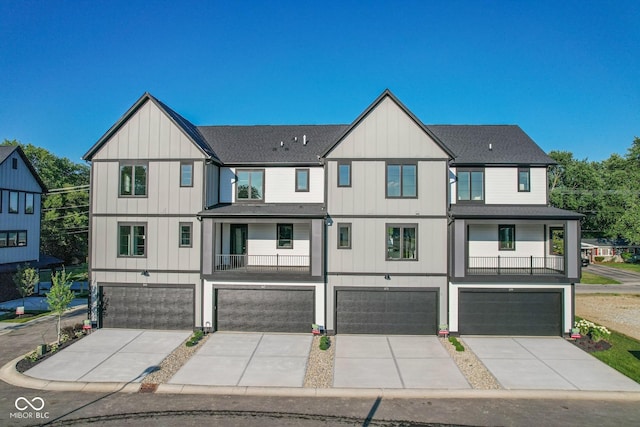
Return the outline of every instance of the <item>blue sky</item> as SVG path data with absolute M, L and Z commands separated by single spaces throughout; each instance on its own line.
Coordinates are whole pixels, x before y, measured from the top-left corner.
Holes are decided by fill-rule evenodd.
M 518 124 L 545 150 L 568 150 L 578 158 L 602 160 L 614 152 L 624 154 L 635 136 L 640 136 L 640 2 L 636 1 L 368 1 L 263 1 L 0 1 L 0 139 L 13 139 L 43 147 L 76 162 L 105 132 L 147 90 L 197 125 L 234 124 L 295 124 L 350 123 L 387 87 L 426 124 Z

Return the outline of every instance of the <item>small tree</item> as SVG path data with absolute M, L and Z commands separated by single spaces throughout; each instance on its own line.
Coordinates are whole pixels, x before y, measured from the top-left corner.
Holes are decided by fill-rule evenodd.
M 28 263 L 23 266 L 18 266 L 17 272 L 13 277 L 13 279 L 17 289 L 21 296 L 23 301 L 23 308 L 25 305 L 25 298 L 33 294 L 36 285 L 39 281 L 39 275 L 36 269 L 28 266 Z
M 73 274 L 67 274 L 63 268 L 62 271 L 53 273 L 51 277 L 52 285 L 48 294 L 47 295 L 47 302 L 51 311 L 55 313 L 58 317 L 57 326 L 57 341 L 60 345 L 61 337 L 61 316 L 69 306 L 71 302 L 74 298 L 74 294 L 70 288 L 73 278 Z

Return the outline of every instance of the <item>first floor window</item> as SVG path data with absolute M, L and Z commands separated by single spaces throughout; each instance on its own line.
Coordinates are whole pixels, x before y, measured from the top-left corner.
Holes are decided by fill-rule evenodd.
M 293 224 L 277 224 L 277 249 L 293 249 Z
M 521 192 L 530 192 L 530 169 L 528 168 L 519 168 L 518 171 L 518 191 Z
M 18 231 L 0 231 L 0 248 L 15 247 L 23 247 L 27 245 L 27 231 L 23 230 Z
M 34 212 L 34 194 L 32 193 L 25 193 L 25 214 L 33 214 Z
M 193 187 L 193 163 L 189 162 L 190 163 L 181 163 L 180 172 L 180 187 Z
M 515 225 L 499 225 L 498 230 L 499 250 L 515 250 Z
M 0 231 L 0 248 L 7 247 L 8 244 L 7 239 L 8 233 L 5 231 Z
M 549 231 L 549 255 L 555 255 L 560 256 L 564 255 L 564 227 L 550 227 Z
M 9 194 L 9 207 L 8 212 L 11 213 L 17 214 L 18 213 L 19 199 L 19 194 L 18 192 L 10 191 Z
M 386 232 L 387 246 L 386 257 L 387 260 L 417 260 L 417 224 L 412 224 L 410 225 L 386 225 Z
M 192 247 L 192 223 L 180 223 L 179 230 L 180 228 L 180 240 L 179 247 Z
M 120 196 L 147 196 L 147 165 L 120 165 Z
M 338 223 L 338 249 L 351 249 L 351 223 Z
M 144 257 L 146 254 L 146 236 L 145 232 L 146 226 L 142 224 L 120 224 L 119 227 L 118 237 L 119 241 L 119 256 L 124 257 Z

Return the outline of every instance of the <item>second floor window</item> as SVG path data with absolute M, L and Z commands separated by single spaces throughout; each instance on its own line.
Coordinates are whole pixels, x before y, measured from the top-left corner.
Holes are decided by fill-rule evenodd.
M 518 171 L 518 191 L 521 192 L 530 192 L 530 169 L 528 168 L 519 168 Z
M 293 224 L 277 224 L 277 249 L 293 249 Z
M 552 255 L 560 256 L 564 255 L 564 227 L 549 227 L 549 254 Z
M 19 193 L 17 192 L 12 191 L 10 192 L 9 193 L 9 207 L 8 212 L 10 213 L 17 214 L 19 209 Z
M 147 165 L 120 165 L 120 196 L 142 197 L 147 195 Z
M 193 187 L 193 163 L 181 163 L 180 168 L 180 187 Z
M 119 246 L 118 255 L 121 257 L 146 257 L 146 236 L 145 232 L 146 226 L 143 224 L 119 224 L 118 231 L 118 241 Z
M 386 177 L 387 184 L 386 189 L 386 194 L 388 198 L 413 198 L 417 197 L 417 164 L 387 164 Z
M 28 214 L 34 214 L 34 194 L 32 193 L 25 193 L 25 213 Z
M 262 201 L 264 197 L 264 170 L 237 170 L 236 197 L 237 201 Z
M 351 187 L 351 162 L 338 162 L 338 187 Z
M 23 247 L 27 245 L 27 231 L 21 231 L 0 231 L 0 248 L 11 247 Z
M 182 247 L 192 247 L 192 223 L 180 223 L 179 228 L 180 235 L 179 246 Z
M 463 202 L 467 201 L 474 202 L 484 202 L 484 170 L 472 170 L 458 169 L 457 174 L 457 200 Z
M 338 244 L 337 249 L 351 249 L 351 223 L 338 223 Z
M 386 232 L 387 246 L 386 257 L 387 260 L 417 260 L 417 224 L 412 224 L 408 225 L 401 224 L 397 225 L 386 225 Z
M 296 169 L 295 182 L 295 192 L 309 192 L 309 169 Z

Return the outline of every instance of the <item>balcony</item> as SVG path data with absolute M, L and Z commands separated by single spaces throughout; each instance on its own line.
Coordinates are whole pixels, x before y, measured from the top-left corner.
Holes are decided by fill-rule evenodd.
M 277 254 L 273 255 L 221 254 L 215 255 L 214 272 L 221 272 L 256 273 L 297 273 L 306 274 L 310 273 L 309 255 L 283 255 Z
M 498 275 L 511 276 L 561 276 L 565 274 L 564 257 L 536 257 L 532 256 L 524 257 L 514 257 L 494 256 L 492 257 L 469 257 L 466 270 L 466 274 L 470 276 L 494 276 Z

